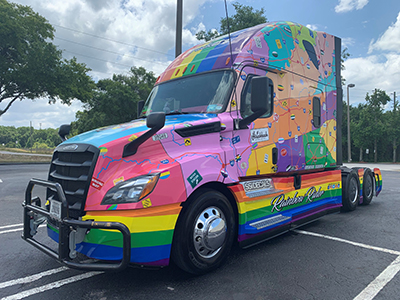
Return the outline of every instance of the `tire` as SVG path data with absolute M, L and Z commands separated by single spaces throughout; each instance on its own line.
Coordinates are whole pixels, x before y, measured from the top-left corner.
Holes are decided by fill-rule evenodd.
M 357 207 L 359 203 L 360 197 L 360 186 L 358 176 L 358 174 L 356 170 L 352 170 L 348 173 L 342 174 L 342 210 L 345 211 L 354 211 Z
M 371 202 L 373 198 L 374 186 L 374 177 L 371 170 L 369 168 L 365 168 L 363 178 L 363 187 L 362 191 L 363 195 L 363 200 L 362 205 L 369 205 Z
M 228 199 L 222 193 L 208 189 L 201 189 L 194 194 L 189 201 L 183 208 L 179 217 L 175 230 L 172 248 L 172 258 L 176 265 L 187 272 L 198 275 L 206 273 L 219 267 L 227 258 L 232 246 L 234 240 L 236 227 L 234 213 Z

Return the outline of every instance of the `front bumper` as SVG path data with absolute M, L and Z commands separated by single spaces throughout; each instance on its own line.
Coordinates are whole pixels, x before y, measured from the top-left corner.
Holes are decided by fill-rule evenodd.
M 26 241 L 63 264 L 71 268 L 85 270 L 120 271 L 127 267 L 130 262 L 131 254 L 131 237 L 130 232 L 127 226 L 118 222 L 111 222 L 83 221 L 69 218 L 68 204 L 63 190 L 60 184 L 48 181 L 37 179 L 31 179 L 26 189 L 25 200 L 23 204 L 24 212 L 23 211 L 24 227 L 22 238 Z M 118 262 L 103 263 L 94 262 L 90 263 L 84 262 L 75 262 L 74 259 L 76 255 L 76 247 L 78 236 L 90 229 L 97 229 L 116 230 L 122 233 L 123 244 L 122 259 Z M 62 199 L 60 204 L 61 210 L 57 215 L 42 207 L 40 199 L 36 197 L 32 199 L 32 191 L 35 185 L 53 189 L 57 191 L 58 199 Z M 59 231 L 58 252 L 52 249 L 34 238 L 38 227 L 41 223 L 49 221 L 57 226 Z

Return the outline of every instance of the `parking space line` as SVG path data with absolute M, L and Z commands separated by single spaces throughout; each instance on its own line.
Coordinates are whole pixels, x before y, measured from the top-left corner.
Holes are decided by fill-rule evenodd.
M 382 252 L 390 254 L 397 255 L 397 258 L 378 276 L 359 294 L 352 300 L 372 300 L 395 276 L 400 270 L 400 252 L 398 251 L 368 245 L 343 239 L 325 235 L 301 230 L 292 230 L 295 232 L 301 234 L 323 238 L 344 243 L 351 244 L 351 245 L 368 249 Z
M 19 228 L 15 229 L 11 229 L 3 231 L 0 231 L 0 234 L 8 233 L 12 232 L 21 231 L 24 229 L 22 228 Z
M 363 290 L 360 294 L 356 296 L 353 300 L 371 300 L 385 287 L 387 283 L 391 281 L 394 277 L 400 270 L 400 256 L 398 256 L 390 265 Z
M 400 251 L 396 251 L 394 250 L 377 247 L 364 244 L 343 239 L 325 235 L 307 231 L 299 230 L 295 229 L 297 230 L 292 230 L 295 232 L 301 234 L 319 237 L 340 242 L 350 244 L 354 246 L 356 246 L 368 249 L 382 252 L 395 255 L 400 256 Z
M 22 231 L 23 229 L 23 227 L 20 228 L 12 229 L 1 231 L 0 230 L 0 234 L 13 232 Z M 40 225 L 39 224 L 39 228 L 46 227 L 46 225 L 44 224 Z M 21 225 L 23 225 L 22 223 Z
M 19 223 L 21 224 L 16 224 L 10 225 L 0 226 L 0 230 L 8 228 L 17 227 L 23 226 L 23 223 Z
M 0 283 L 0 289 L 8 287 L 13 285 L 20 284 L 30 283 L 37 280 L 41 279 L 42 277 L 51 275 L 70 269 L 66 267 L 60 267 L 60 268 L 48 270 L 40 273 L 29 276 L 22 278 L 14 279 L 16 280 L 11 280 L 6 282 Z
M 58 288 L 64 285 L 68 284 L 81 280 L 85 279 L 101 274 L 105 273 L 103 272 L 99 272 L 95 271 L 97 272 L 90 272 L 71 277 L 61 280 L 54 282 L 35 288 L 25 291 L 12 295 L 3 298 L 0 300 L 16 300 L 21 299 L 40 293 L 53 289 Z

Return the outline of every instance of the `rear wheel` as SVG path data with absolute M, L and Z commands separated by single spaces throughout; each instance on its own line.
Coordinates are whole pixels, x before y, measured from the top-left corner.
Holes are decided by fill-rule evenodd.
M 358 204 L 359 204 L 360 194 L 360 186 L 358 177 L 358 173 L 354 170 L 352 170 L 348 173 L 342 174 L 342 203 L 343 207 L 342 207 L 344 211 L 352 211 L 356 209 Z
M 235 220 L 232 208 L 227 198 L 222 194 L 216 191 L 208 189 L 204 189 L 198 191 L 186 206 L 183 208 L 175 230 L 172 248 L 172 258 L 177 265 L 184 270 L 190 273 L 197 274 L 202 274 L 210 271 L 216 268 L 225 261 L 231 249 L 235 234 Z
M 374 184 L 374 178 L 372 172 L 369 168 L 366 168 L 364 171 L 363 182 L 363 187 L 362 191 L 363 195 L 363 200 L 362 204 L 365 205 L 369 205 L 373 198 Z

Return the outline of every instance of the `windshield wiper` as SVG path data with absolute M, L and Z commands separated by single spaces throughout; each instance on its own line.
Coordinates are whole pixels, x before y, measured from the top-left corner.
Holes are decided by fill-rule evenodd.
M 173 111 L 174 112 L 166 113 L 166 115 L 178 115 L 185 114 L 189 114 L 189 112 L 185 112 Z

